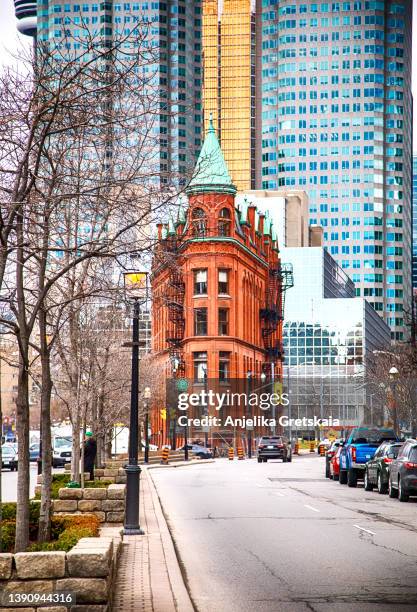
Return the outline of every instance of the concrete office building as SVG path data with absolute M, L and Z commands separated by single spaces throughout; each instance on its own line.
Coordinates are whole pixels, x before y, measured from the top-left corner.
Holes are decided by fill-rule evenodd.
M 76 0 L 39 0 L 37 4 L 37 41 L 59 48 L 63 57 L 73 58 L 83 54 L 83 38 L 92 37 L 107 40 L 109 44 L 126 37 L 123 48 L 130 48 L 129 35 L 143 23 L 149 39 L 146 45 L 156 53 L 155 61 L 143 68 L 152 78 L 151 85 L 159 91 L 159 116 L 153 119 L 152 131 L 159 150 L 154 154 L 159 160 L 159 170 L 163 183 L 169 175 L 176 183 L 186 184 L 201 147 L 202 110 L 201 105 L 201 0 L 168 0 L 164 2 L 98 2 L 90 0 L 80 3 Z M 36 2 L 15 0 L 18 29 L 28 34 L 35 34 Z
M 282 187 L 304 189 L 309 195 L 310 223 L 323 225 L 324 243 L 330 253 L 355 283 L 357 295 L 367 298 L 391 328 L 393 340 L 403 340 L 406 336 L 403 309 L 409 310 L 411 301 L 411 132 L 412 114 L 411 85 L 411 48 L 412 0 L 317 2 L 307 0 L 265 0 L 262 4 L 262 188 L 275 190 Z

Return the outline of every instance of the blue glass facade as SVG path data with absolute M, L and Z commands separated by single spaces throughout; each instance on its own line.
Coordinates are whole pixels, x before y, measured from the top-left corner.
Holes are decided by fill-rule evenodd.
M 412 207 L 413 217 L 413 290 L 417 290 L 417 155 L 413 155 L 413 203 Z
M 201 102 L 201 0 L 168 0 L 164 2 L 96 2 L 89 0 L 82 3 L 72 0 L 65 2 L 58 0 L 38 0 L 38 40 L 59 47 L 64 57 L 71 57 L 83 55 L 83 38 L 87 37 L 108 39 L 109 43 L 123 39 L 123 49 L 131 49 L 136 43 L 132 42 L 142 32 L 147 41 L 141 44 L 141 54 L 147 46 L 152 52 L 152 61 L 144 56 L 143 72 L 149 75 L 149 86 L 159 90 L 159 116 L 152 115 L 152 130 L 159 148 L 159 166 L 162 179 L 165 183 L 167 174 L 180 184 L 185 184 L 201 147 L 202 108 Z
M 366 297 L 391 328 L 393 339 L 402 340 L 405 336 L 403 308 L 409 309 L 411 301 L 411 140 L 412 105 L 411 96 L 411 40 L 412 0 L 378 1 L 317 2 L 301 0 L 262 0 L 262 189 L 295 188 L 307 190 L 310 202 L 310 223 L 323 225 L 325 246 L 342 268 L 348 272 L 357 287 L 357 295 Z

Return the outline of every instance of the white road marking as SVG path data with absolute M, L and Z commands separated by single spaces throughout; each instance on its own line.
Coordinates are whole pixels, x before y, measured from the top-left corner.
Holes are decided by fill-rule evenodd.
M 358 529 L 365 532 L 370 534 L 372 535 L 376 535 L 376 533 L 372 531 L 362 527 L 360 525 L 354 524 L 353 526 Z
M 273 492 L 273 495 L 281 497 L 285 497 L 285 495 L 283 493 L 279 492 Z
M 307 504 L 304 505 L 304 506 L 309 509 L 316 512 L 320 512 L 319 510 Z

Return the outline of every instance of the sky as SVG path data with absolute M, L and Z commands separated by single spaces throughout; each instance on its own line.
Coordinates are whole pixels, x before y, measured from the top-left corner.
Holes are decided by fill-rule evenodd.
M 32 39 L 28 37 L 18 34 L 16 27 L 16 22 L 14 14 L 14 5 L 13 0 L 0 0 L 0 66 L 6 64 L 10 64 L 12 60 L 10 54 L 16 55 L 23 44 L 28 48 Z M 414 124 L 413 128 L 414 142 L 414 151 L 417 151 L 417 25 L 415 25 L 413 35 L 413 53 L 412 86 L 416 109 L 414 116 Z M 413 0 L 413 5 L 415 17 L 413 21 L 417 24 L 417 0 Z

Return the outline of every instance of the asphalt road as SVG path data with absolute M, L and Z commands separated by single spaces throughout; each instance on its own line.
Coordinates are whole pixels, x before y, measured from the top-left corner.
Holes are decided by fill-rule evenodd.
M 405 504 L 374 492 L 366 493 L 361 485 L 354 490 L 324 478 L 324 459 L 315 455 L 295 456 L 291 465 L 276 461 L 259 464 L 255 460 L 241 462 L 218 459 L 215 463 L 151 471 L 180 557 L 191 596 L 198 612 L 270 612 L 303 611 L 330 612 L 349 611 L 356 612 L 417 610 L 417 497 Z
M 5 468 L 2 469 L 1 479 L 2 483 L 1 487 L 2 493 L 2 501 L 6 502 L 13 501 L 17 501 L 17 471 L 11 472 Z M 30 497 L 33 497 L 36 483 L 37 469 L 37 465 L 34 461 L 30 465 Z

